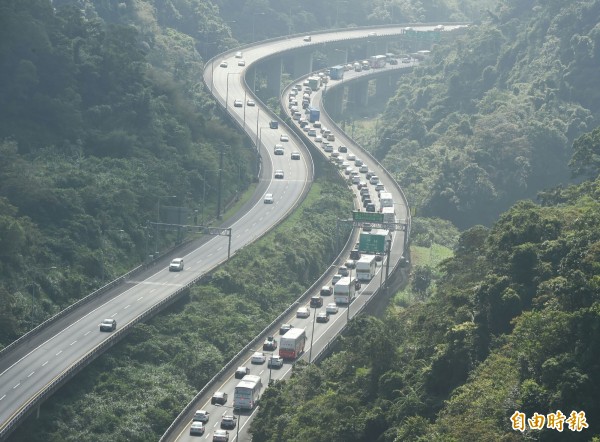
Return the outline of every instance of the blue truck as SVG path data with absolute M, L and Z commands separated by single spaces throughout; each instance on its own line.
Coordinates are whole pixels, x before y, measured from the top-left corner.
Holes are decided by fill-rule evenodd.
M 344 66 L 338 65 L 334 66 L 329 69 L 329 75 L 332 80 L 342 80 L 343 78 L 344 73 L 345 69 Z
M 320 120 L 320 110 L 316 108 L 310 107 L 308 109 L 309 118 L 309 122 L 313 123 Z

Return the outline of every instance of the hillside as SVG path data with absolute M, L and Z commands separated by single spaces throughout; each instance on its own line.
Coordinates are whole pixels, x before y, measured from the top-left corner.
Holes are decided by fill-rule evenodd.
M 561 410 L 568 419 L 572 411 L 584 412 L 589 427 L 580 434 L 565 427 L 564 435 L 553 429 L 528 430 L 527 437 L 537 440 L 589 440 L 600 433 L 593 419 L 599 412 L 597 379 L 600 375 L 600 365 L 597 355 L 600 342 L 600 300 L 598 296 L 598 271 L 600 264 L 600 178 L 543 195 L 543 205 L 522 201 L 502 215 L 492 228 L 475 227 L 462 233 L 454 256 L 441 265 L 442 276 L 424 301 L 391 308 L 384 319 L 357 318 L 341 341 L 341 350 L 317 366 L 296 367 L 292 379 L 268 391 L 252 427 L 254 441 L 294 441 L 317 440 L 349 441 L 440 440 L 521 440 L 520 433 L 511 429 L 510 418 L 516 410 L 531 418 L 536 412 L 545 415 Z M 578 143 L 577 154 L 583 149 L 600 153 L 600 128 L 588 137 L 589 143 Z M 594 173 L 600 172 L 596 161 Z
M 288 12 L 288 5 L 274 1 L 264 15 L 206 0 L 127 0 L 120 2 L 81 0 L 10 0 L 0 3 L 0 118 L 0 303 L 0 347 L 7 344 L 53 314 L 146 259 L 157 243 L 160 252 L 181 239 L 165 231 L 157 239 L 148 223 L 164 215 L 165 207 L 187 210 L 189 222 L 210 222 L 216 210 L 214 176 L 220 151 L 227 144 L 224 166 L 224 200 L 231 201 L 250 188 L 256 172 L 249 148 L 232 127 L 228 126 L 198 78 L 206 59 L 253 36 L 261 38 L 280 34 L 276 26 L 266 26 Z M 222 364 L 317 277 L 336 252 L 331 227 L 336 216 L 348 211 L 344 189 L 326 181 L 323 190 L 316 186 L 302 226 L 298 224 L 259 245 L 259 253 L 271 254 L 271 260 L 254 259 L 251 249 L 217 275 L 212 285 L 195 288 L 187 299 L 149 324 L 140 325 L 129 339 L 97 361 L 42 407 L 40 418 L 25 424 L 13 435 L 14 440 L 105 440 L 108 436 L 120 440 L 155 440 L 188 400 Z M 293 31 L 328 29 L 336 16 L 340 24 L 370 24 L 438 19 L 448 13 L 467 19 L 481 1 L 447 2 L 449 6 L 352 1 L 349 8 L 323 9 L 320 2 L 310 3 L 311 12 L 293 8 Z M 240 285 L 234 275 L 244 264 L 269 271 L 280 284 L 265 284 L 246 276 L 248 285 Z M 224 324 L 216 334 L 208 318 Z M 241 15 L 237 21 L 227 15 Z M 285 240 L 287 232 L 295 241 Z
M 503 1 L 483 22 L 471 27 L 465 37 L 434 49 L 431 61 L 399 81 L 399 88 L 377 125 L 382 128 L 375 152 L 397 176 L 417 214 L 414 222 L 423 226 L 416 241 L 421 244 L 439 240 L 431 220 L 418 216 L 434 216 L 451 222 L 463 229 L 453 254 L 436 269 L 414 268 L 410 297 L 401 299 L 383 318 L 357 318 L 340 342 L 340 350 L 317 366 L 297 366 L 291 379 L 270 388 L 252 425 L 253 441 L 399 441 L 598 440 L 598 394 L 600 326 L 598 280 L 600 141 L 598 91 L 600 1 L 569 2 Z M 539 430 L 525 422 L 524 432 L 512 429 L 513 419 L 538 417 Z M 563 432 L 544 425 L 561 410 L 565 417 Z M 568 427 L 584 417 L 589 428 Z M 415 276 L 428 276 L 417 283 Z
M 599 100 L 600 34 L 597 23 L 600 5 L 596 0 L 580 0 L 571 2 L 505 1 L 479 25 L 470 27 L 467 33 L 456 41 L 436 46 L 431 59 L 409 75 L 401 78 L 396 96 L 390 100 L 378 126 L 382 128 L 374 152 L 397 177 L 404 187 L 412 205 L 423 215 L 444 218 L 463 229 L 478 224 L 490 225 L 505 210 L 520 199 L 533 198 L 541 190 L 569 182 L 568 162 L 573 141 L 579 136 L 594 129 L 600 122 Z

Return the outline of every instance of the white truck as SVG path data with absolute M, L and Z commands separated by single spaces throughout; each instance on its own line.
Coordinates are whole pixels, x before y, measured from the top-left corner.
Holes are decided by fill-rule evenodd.
M 305 328 L 291 328 L 280 338 L 279 349 L 279 355 L 284 359 L 290 360 L 291 359 L 296 359 L 304 350 L 306 338 Z
M 356 263 L 356 273 L 358 281 L 369 281 L 375 276 L 377 265 L 376 257 L 373 255 L 362 255 L 360 259 Z
M 349 304 L 354 297 L 355 291 L 355 286 L 353 282 L 350 277 L 342 277 L 334 286 L 333 290 L 334 294 L 334 300 L 336 304 Z
M 391 193 L 387 192 L 381 192 L 379 196 L 380 200 L 380 207 L 383 208 L 388 207 L 392 207 L 393 209 L 394 204 L 393 197 Z
M 383 215 L 383 223 L 394 223 L 395 221 L 395 211 L 393 206 L 391 207 L 382 207 L 381 211 Z

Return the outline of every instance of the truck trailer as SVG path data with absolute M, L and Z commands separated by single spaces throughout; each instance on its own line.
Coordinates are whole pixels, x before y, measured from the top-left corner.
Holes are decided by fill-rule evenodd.
M 332 80 L 342 80 L 345 70 L 344 66 L 340 65 L 330 67 L 330 71 L 329 75 Z
M 355 286 L 353 282 L 350 277 L 343 277 L 337 281 L 333 288 L 334 294 L 334 300 L 336 304 L 349 304 L 354 297 L 355 291 Z
M 356 273 L 358 281 L 370 281 L 375 275 L 377 268 L 377 263 L 375 255 L 362 255 L 360 259 L 356 263 Z
M 308 107 L 308 118 L 310 123 L 313 123 L 319 121 L 320 117 L 320 110 L 316 108 L 312 107 Z
M 395 222 L 395 211 L 393 206 L 391 207 L 382 207 L 381 211 L 383 215 L 383 223 L 390 224 Z
M 380 202 L 380 206 L 381 208 L 388 207 L 393 207 L 394 203 L 392 194 L 388 192 L 383 192 L 379 194 Z
M 291 328 L 280 338 L 279 349 L 279 354 L 283 359 L 292 360 L 297 358 L 304 350 L 306 338 L 305 328 Z
M 319 90 L 321 85 L 321 78 L 317 76 L 312 76 L 308 78 L 308 80 L 309 86 L 313 92 Z
M 387 62 L 386 56 L 384 55 L 374 55 L 376 56 L 371 56 L 369 59 L 369 63 L 370 67 L 374 69 L 381 68 L 385 67 Z

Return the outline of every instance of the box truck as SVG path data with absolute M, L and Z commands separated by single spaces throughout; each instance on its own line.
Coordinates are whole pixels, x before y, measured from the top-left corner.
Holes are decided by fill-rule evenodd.
M 354 284 L 350 277 L 342 277 L 335 283 L 333 291 L 334 291 L 334 300 L 336 304 L 349 304 L 352 300 L 354 298 L 355 288 Z
M 282 358 L 290 360 L 291 359 L 296 359 L 304 350 L 306 338 L 305 328 L 291 328 L 280 338 L 279 349 L 279 354 Z
M 375 255 L 362 255 L 360 259 L 356 263 L 356 273 L 358 281 L 370 281 L 375 275 L 377 267 L 377 263 Z

